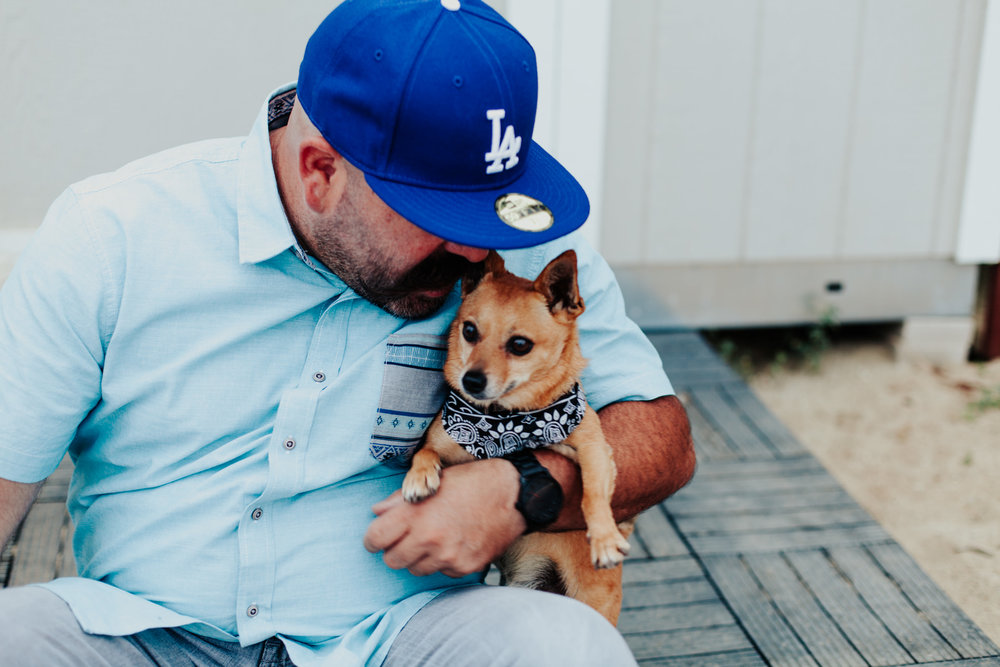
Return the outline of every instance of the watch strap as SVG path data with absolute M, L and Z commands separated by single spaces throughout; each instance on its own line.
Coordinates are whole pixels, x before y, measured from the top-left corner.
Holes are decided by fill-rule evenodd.
M 515 508 L 524 516 L 527 526 L 527 532 L 532 532 L 550 525 L 558 516 L 563 506 L 563 495 L 562 488 L 545 467 L 540 464 L 533 451 L 524 449 L 510 453 L 502 457 L 514 465 L 520 476 L 520 488 Z

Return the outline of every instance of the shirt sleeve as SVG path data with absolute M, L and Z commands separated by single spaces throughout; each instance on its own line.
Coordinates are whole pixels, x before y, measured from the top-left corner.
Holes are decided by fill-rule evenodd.
M 577 253 L 579 289 L 585 305 L 585 311 L 578 320 L 582 352 L 589 362 L 583 374 L 582 383 L 589 402 L 596 410 L 615 402 L 631 400 L 648 400 L 675 393 L 664 371 L 658 353 L 637 325 L 626 315 L 623 295 L 612 270 L 604 259 L 581 235 L 575 233 L 533 249 L 503 253 L 509 271 L 533 280 L 549 261 L 571 247 Z
M 78 425 L 99 399 L 106 338 L 111 334 L 107 262 L 71 191 L 66 191 L 57 199 L 0 291 L 0 477 L 25 484 L 42 480 L 56 468 L 71 443 Z

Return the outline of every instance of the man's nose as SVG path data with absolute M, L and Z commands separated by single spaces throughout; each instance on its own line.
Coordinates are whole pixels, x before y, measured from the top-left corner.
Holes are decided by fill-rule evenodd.
M 444 249 L 449 252 L 463 257 L 472 263 L 478 263 L 484 260 L 488 254 L 488 250 L 459 244 L 451 242 L 445 242 Z

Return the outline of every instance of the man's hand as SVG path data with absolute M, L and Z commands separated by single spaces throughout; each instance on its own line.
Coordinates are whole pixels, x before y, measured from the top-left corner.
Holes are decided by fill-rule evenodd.
M 527 529 L 522 515 L 514 507 L 519 491 L 519 476 L 513 465 L 502 459 L 487 459 L 446 468 L 442 473 L 442 484 L 437 494 L 419 503 L 411 504 L 404 501 L 399 490 L 374 506 L 373 510 L 377 516 L 368 529 L 363 543 L 370 552 L 384 551 L 384 562 L 393 569 L 408 569 L 414 576 L 440 572 L 456 578 L 483 570 Z
M 527 528 L 523 518 L 514 506 L 519 492 L 519 476 L 513 465 L 502 459 L 486 459 L 447 468 L 442 472 L 442 484 L 437 494 L 415 505 L 404 502 L 399 491 L 373 507 L 377 517 L 368 528 L 363 544 L 371 552 L 383 551 L 386 564 L 395 569 L 405 568 L 419 576 L 439 571 L 455 577 L 482 570 L 505 550 Z M 694 474 L 695 462 L 689 424 L 683 407 L 675 395 L 648 401 L 624 401 L 604 407 L 599 413 L 603 430 L 613 450 L 617 468 L 616 488 L 612 504 L 618 521 L 635 515 L 683 487 Z M 582 496 L 580 472 L 576 464 L 555 451 L 535 450 L 539 460 L 562 486 L 565 500 L 561 516 L 548 530 L 578 530 L 586 528 L 580 505 Z

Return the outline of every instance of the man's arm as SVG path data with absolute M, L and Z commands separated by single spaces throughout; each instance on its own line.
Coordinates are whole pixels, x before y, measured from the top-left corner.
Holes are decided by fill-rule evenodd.
M 406 504 L 398 491 L 374 507 L 377 516 L 366 533 L 365 546 L 370 552 L 384 551 L 384 559 L 388 566 L 421 575 L 439 571 L 451 576 L 463 576 L 483 569 L 509 546 L 526 529 L 523 518 L 514 506 L 518 493 L 518 474 L 512 465 L 501 459 L 487 459 L 444 469 L 438 494 L 418 504 Z M 618 472 L 613 504 L 617 518 L 629 517 L 671 495 L 689 481 L 694 472 L 695 460 L 686 413 L 676 397 L 670 396 L 644 402 L 619 402 L 599 410 L 604 433 L 613 449 Z M 583 529 L 585 525 L 580 508 L 581 490 L 579 467 L 557 453 L 541 451 L 538 457 L 563 487 L 565 498 L 563 513 L 551 529 Z
M 0 553 L 12 537 L 14 532 L 27 513 L 41 486 L 41 482 L 31 484 L 19 483 L 0 478 Z
M 668 396 L 648 401 L 627 401 L 610 404 L 599 411 L 602 429 L 612 449 L 617 469 L 615 489 L 612 504 L 617 520 L 622 520 L 635 515 L 668 497 L 687 484 L 694 474 L 695 458 L 686 411 L 676 396 Z M 560 483 L 564 492 L 564 508 L 559 518 L 549 530 L 576 530 L 586 528 L 581 509 L 582 491 L 579 467 L 564 457 L 552 451 L 537 451 L 538 459 Z

